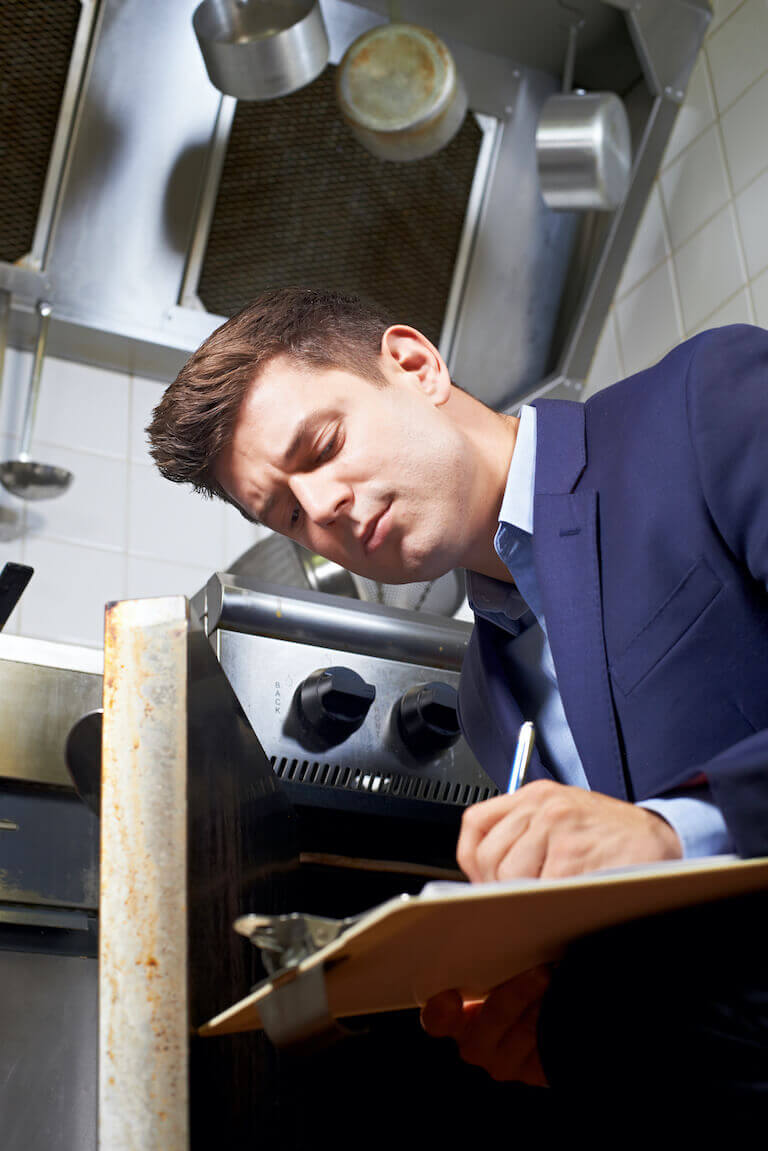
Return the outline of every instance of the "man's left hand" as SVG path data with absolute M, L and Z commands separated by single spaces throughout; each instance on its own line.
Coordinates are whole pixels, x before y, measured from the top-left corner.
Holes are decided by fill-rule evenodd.
M 682 847 L 676 832 L 666 821 L 652 811 L 602 794 L 548 781 L 534 781 L 511 795 L 502 795 L 472 806 L 465 811 L 457 848 L 457 860 L 461 869 L 472 882 L 485 882 L 523 877 L 553 878 L 571 876 L 605 868 L 682 858 Z
M 462 1060 L 483 1068 L 497 1081 L 516 1081 L 539 1087 L 548 1086 L 538 1055 L 537 1042 L 537 1024 L 541 1001 L 549 983 L 550 973 L 548 967 L 542 966 L 524 972 L 493 989 L 484 1002 L 464 1002 L 458 991 L 446 991 L 430 999 L 421 1010 L 422 1027 L 433 1037 L 450 1037 L 456 1040 Z

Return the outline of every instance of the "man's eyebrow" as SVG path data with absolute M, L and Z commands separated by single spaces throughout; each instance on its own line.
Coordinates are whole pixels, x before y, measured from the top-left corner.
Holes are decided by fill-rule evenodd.
M 314 412 L 308 416 L 301 419 L 283 456 L 283 466 L 289 465 L 298 453 L 309 433 L 323 421 L 333 414 L 330 410 Z

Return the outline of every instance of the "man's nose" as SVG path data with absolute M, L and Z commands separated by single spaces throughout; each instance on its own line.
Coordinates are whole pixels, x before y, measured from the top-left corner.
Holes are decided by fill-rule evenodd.
M 293 492 L 309 519 L 321 526 L 330 526 L 352 503 L 352 492 L 348 485 L 328 475 L 315 474 L 292 476 L 291 485 Z

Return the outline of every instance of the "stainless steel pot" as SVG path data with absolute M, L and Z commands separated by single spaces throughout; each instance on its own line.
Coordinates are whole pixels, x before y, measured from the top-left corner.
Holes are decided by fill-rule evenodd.
M 328 62 L 329 44 L 319 4 L 314 0 L 205 0 L 194 12 L 193 24 L 211 82 L 223 93 L 245 100 L 268 100 L 296 91 L 316 78 Z
M 629 127 L 626 112 L 620 98 L 611 92 L 589 93 L 577 91 L 550 96 L 542 108 L 536 134 L 536 149 L 541 193 L 548 207 L 557 210 L 613 210 L 622 203 L 627 193 L 631 171 L 631 148 Z
M 414 161 L 434 154 L 447 144 L 460 128 L 467 110 L 467 95 L 449 49 L 434 33 L 419 26 L 395 23 L 373 28 L 355 40 L 344 55 L 337 72 L 337 99 L 343 117 L 358 141 L 377 158 L 390 161 Z

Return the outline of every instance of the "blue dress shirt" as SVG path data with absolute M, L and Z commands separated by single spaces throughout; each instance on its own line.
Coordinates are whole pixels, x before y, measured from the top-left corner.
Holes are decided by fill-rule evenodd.
M 468 598 L 473 611 L 516 637 L 509 647 L 508 666 L 510 685 L 524 715 L 536 725 L 537 745 L 543 763 L 560 783 L 590 788 L 565 715 L 547 634 L 534 566 L 532 544 L 536 449 L 536 409 L 525 404 L 520 411 L 520 423 L 499 516 L 499 525 L 494 542 L 495 550 L 516 582 L 508 584 L 474 572 L 467 572 Z M 723 817 L 704 786 L 643 801 L 640 805 L 658 813 L 673 827 L 681 840 L 684 859 L 728 852 L 734 849 Z

